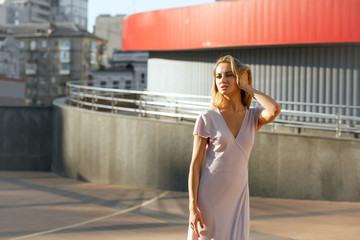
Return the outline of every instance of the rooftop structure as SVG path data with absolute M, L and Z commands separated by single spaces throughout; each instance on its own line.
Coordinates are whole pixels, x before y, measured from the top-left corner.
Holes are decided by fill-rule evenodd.
M 351 116 L 359 116 L 359 110 L 354 108 L 345 110 L 329 109 L 326 105 L 360 106 L 360 100 L 360 33 L 358 25 L 360 21 L 360 1 L 324 0 L 311 1 L 305 0 L 250 0 L 240 0 L 236 1 L 224 1 L 188 7 L 146 12 L 130 15 L 124 18 L 122 46 L 124 51 L 149 51 L 147 90 L 168 93 L 172 92 L 185 94 L 210 95 L 213 78 L 212 74 L 215 61 L 221 56 L 230 54 L 249 65 L 253 74 L 253 86 L 280 101 L 289 102 L 295 104 L 288 110 L 300 111 L 304 110 L 318 113 L 345 114 Z M 305 107 L 304 103 L 326 104 L 322 107 Z

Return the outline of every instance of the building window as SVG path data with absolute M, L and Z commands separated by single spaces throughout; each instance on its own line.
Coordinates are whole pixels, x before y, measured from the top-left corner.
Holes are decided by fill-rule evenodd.
M 37 54 L 35 53 L 30 53 L 30 59 L 34 61 L 38 60 L 37 59 Z
M 32 51 L 36 50 L 36 40 L 31 40 L 30 43 L 30 50 Z
M 106 81 L 101 81 L 101 87 L 106 87 Z
M 52 88 L 52 96 L 57 96 L 57 88 Z
M 143 72 L 141 75 L 141 83 L 145 83 L 145 74 Z
M 46 48 L 47 46 L 47 40 L 42 40 L 41 42 L 41 46 L 42 48 Z
M 70 51 L 68 50 L 61 50 L 60 55 L 60 62 L 63 63 L 69 63 L 71 61 L 70 56 Z
M 29 88 L 31 87 L 27 88 L 27 97 L 31 98 L 32 97 L 36 96 L 37 94 L 37 89 L 35 88 Z
M 48 53 L 46 52 L 42 52 L 41 55 L 42 60 L 43 59 L 47 59 L 48 55 Z
M 69 39 L 62 39 L 60 42 L 60 49 L 65 50 L 70 50 L 71 48 L 71 40 Z
M 46 89 L 43 87 L 41 87 L 39 91 L 39 96 L 45 96 L 46 94 Z
M 58 78 L 56 76 L 52 76 L 51 81 L 54 85 L 55 84 L 58 82 Z
M 53 59 L 58 59 L 58 53 L 56 51 L 53 55 Z
M 23 49 L 26 47 L 25 44 L 26 46 L 25 41 L 20 41 L 19 45 L 20 43 L 20 48 Z
M 26 75 L 35 75 L 37 71 L 37 67 L 36 63 L 27 63 L 26 66 Z
M 52 46 L 53 48 L 57 48 L 58 46 L 58 41 L 57 40 L 53 40 L 52 42 Z
M 70 73 L 70 64 L 68 63 L 61 63 L 60 66 L 60 75 L 69 75 Z
M 87 46 L 87 42 L 85 40 L 83 43 L 83 47 L 86 48 Z
M 92 65 L 96 65 L 97 61 L 97 56 L 96 52 L 92 52 L 90 55 L 90 64 Z
M 48 69 L 47 70 L 47 65 L 45 64 L 39 64 L 39 69 L 40 73 L 47 73 Z
M 131 81 L 130 80 L 126 80 L 125 83 L 125 89 L 131 89 Z
M 41 76 L 39 78 L 39 84 L 44 85 L 46 84 L 45 78 Z
M 90 47 L 89 51 L 92 52 L 96 52 L 97 50 L 97 43 L 93 41 L 90 42 Z
M 119 88 L 119 81 L 113 81 L 113 88 Z
M 27 79 L 27 84 L 30 85 L 34 84 L 35 82 L 36 84 L 36 78 L 30 77 Z
M 27 88 L 27 96 L 30 97 L 31 97 L 33 92 L 32 89 L 33 88 Z
M 58 71 L 57 66 L 53 64 L 52 67 L 52 72 L 57 72 Z

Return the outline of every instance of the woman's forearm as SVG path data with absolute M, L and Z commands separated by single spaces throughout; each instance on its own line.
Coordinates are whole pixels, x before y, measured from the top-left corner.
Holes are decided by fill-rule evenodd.
M 275 117 L 280 113 L 281 109 L 280 105 L 272 98 L 269 96 L 249 86 L 247 86 L 243 88 L 245 92 L 246 92 L 256 99 L 256 101 L 268 111 L 269 113 L 270 114 Z
M 208 140 L 197 135 L 195 135 L 194 138 L 193 150 L 192 159 L 190 166 L 189 176 L 188 180 L 189 202 L 189 211 L 196 210 L 198 206 L 198 191 L 200 179 L 200 175 L 204 156 L 205 156 L 205 150 L 207 141 Z
M 190 211 L 195 210 L 198 208 L 198 203 L 197 199 L 200 175 L 200 169 L 192 164 L 190 168 L 188 183 L 189 193 L 189 209 Z

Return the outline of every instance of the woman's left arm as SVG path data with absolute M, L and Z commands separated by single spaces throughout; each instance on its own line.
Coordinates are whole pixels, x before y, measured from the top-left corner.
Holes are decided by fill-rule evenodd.
M 261 113 L 258 120 L 258 128 L 259 128 L 263 125 L 267 124 L 273 121 L 279 114 L 281 110 L 281 108 L 279 104 L 273 99 L 269 96 L 255 89 L 254 89 L 248 85 L 242 87 L 242 89 L 256 99 L 259 104 L 264 107 L 264 109 Z

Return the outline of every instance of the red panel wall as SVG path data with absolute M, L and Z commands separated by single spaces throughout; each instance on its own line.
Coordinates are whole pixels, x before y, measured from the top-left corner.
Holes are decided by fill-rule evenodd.
M 178 8 L 140 13 L 127 16 L 123 22 L 122 50 L 171 50 L 215 48 L 242 46 L 275 45 L 304 44 L 317 43 L 333 43 L 360 42 L 360 0 L 241 0 L 237 1 L 228 1 L 182 8 Z

